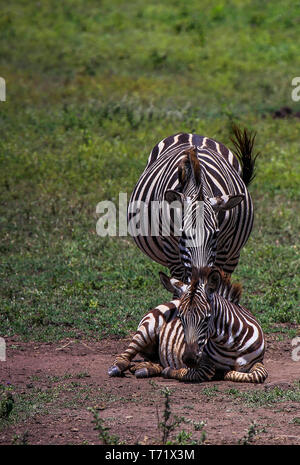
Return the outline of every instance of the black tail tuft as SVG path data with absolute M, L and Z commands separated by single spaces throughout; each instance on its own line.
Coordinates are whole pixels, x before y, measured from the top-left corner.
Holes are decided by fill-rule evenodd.
M 253 150 L 256 134 L 249 132 L 245 127 L 243 131 L 235 125 L 234 124 L 232 128 L 233 132 L 233 136 L 231 139 L 235 147 L 234 154 L 238 159 L 242 167 L 242 178 L 247 187 L 251 183 L 255 176 L 255 165 L 256 159 L 259 153 L 253 154 Z

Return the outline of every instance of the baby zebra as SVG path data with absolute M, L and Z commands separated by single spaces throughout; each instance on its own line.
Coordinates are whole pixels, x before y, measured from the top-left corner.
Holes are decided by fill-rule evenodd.
M 265 349 L 264 337 L 261 327 L 250 311 L 239 305 L 241 290 L 240 284 L 232 284 L 227 276 L 218 269 L 205 267 L 200 270 L 193 269 L 191 283 L 187 285 L 160 272 L 161 280 L 166 289 L 179 297 L 166 304 L 157 306 L 143 317 L 133 338 L 125 352 L 118 356 L 108 371 L 109 376 L 120 376 L 127 368 L 139 378 L 161 375 L 166 378 L 199 382 L 213 379 L 221 379 L 240 382 L 263 383 L 269 374 L 262 363 Z M 146 361 L 138 363 L 131 362 L 138 352 Z

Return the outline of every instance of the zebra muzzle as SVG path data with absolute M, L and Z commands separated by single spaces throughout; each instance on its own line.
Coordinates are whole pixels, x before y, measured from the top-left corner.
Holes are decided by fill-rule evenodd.
M 196 344 L 187 345 L 183 354 L 182 359 L 184 364 L 189 368 L 196 368 L 198 365 L 201 358 L 201 354 L 199 354 L 198 347 L 199 346 L 195 343 Z

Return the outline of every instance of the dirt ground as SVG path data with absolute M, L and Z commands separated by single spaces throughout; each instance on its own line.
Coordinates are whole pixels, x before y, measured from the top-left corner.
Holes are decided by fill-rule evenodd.
M 0 384 L 11 388 L 15 403 L 9 420 L 2 420 L 0 431 L 0 444 L 24 443 L 33 444 L 101 444 L 89 406 L 104 420 L 110 436 L 117 435 L 124 444 L 160 444 L 162 434 L 157 425 L 163 419 L 164 403 L 163 389 L 169 387 L 172 413 L 185 418 L 169 438 L 174 441 L 180 430 L 190 434 L 189 441 L 199 441 L 203 432 L 197 427 L 201 421 L 205 422 L 205 444 L 237 444 L 245 436 L 249 441 L 249 427 L 255 422 L 255 431 L 251 440 L 253 444 L 300 444 L 300 412 L 299 403 L 284 397 L 275 403 L 271 394 L 276 390 L 281 393 L 296 390 L 295 382 L 300 380 L 300 362 L 293 361 L 291 357 L 292 348 L 290 338 L 279 341 L 277 335 L 267 335 L 267 345 L 265 364 L 269 372 L 269 377 L 263 385 L 252 385 L 220 381 L 197 384 L 185 383 L 153 377 L 154 384 L 147 379 L 137 380 L 131 373 L 121 378 L 108 378 L 107 371 L 116 354 L 125 349 L 128 340 L 108 340 L 97 342 L 67 339 L 58 343 L 25 343 L 14 337 L 6 340 L 7 348 L 7 360 L 0 363 Z M 263 400 L 255 402 L 256 395 Z

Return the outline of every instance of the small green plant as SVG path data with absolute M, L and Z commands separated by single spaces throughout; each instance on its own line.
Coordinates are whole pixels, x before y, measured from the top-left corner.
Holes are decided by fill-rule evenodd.
M 292 419 L 291 422 L 292 423 L 298 425 L 300 425 L 300 417 L 296 417 Z
M 198 443 L 197 441 L 192 439 L 192 432 L 186 432 L 184 429 L 177 434 L 175 441 L 169 442 L 166 444 L 177 445 L 198 445 Z
M 80 372 L 74 376 L 77 376 L 75 377 L 79 379 L 83 378 L 90 377 L 90 374 L 87 372 Z
M 195 431 L 201 431 L 204 427 L 206 424 L 206 422 L 202 421 L 198 422 L 193 422 Z
M 13 409 L 14 405 L 14 399 L 10 391 L 2 394 L 2 399 L 0 403 L 0 418 L 6 419 L 6 421 L 9 417 Z
M 28 445 L 29 441 L 28 443 L 29 434 L 28 431 L 25 431 L 23 434 L 19 435 L 15 434 L 13 437 L 12 441 L 12 445 Z
M 236 388 L 230 388 L 225 391 L 225 392 L 230 395 L 235 396 L 237 396 L 238 395 L 240 391 Z
M 97 411 L 93 408 L 88 408 L 88 409 L 93 415 L 93 421 L 91 422 L 95 424 L 94 430 L 98 430 L 99 434 L 99 438 L 102 442 L 103 445 L 117 445 L 121 444 L 120 440 L 118 436 L 109 434 L 110 427 L 105 426 L 104 421 L 99 415 Z
M 208 396 L 209 397 L 213 397 L 218 395 L 219 390 L 217 386 L 218 385 L 214 385 L 210 387 L 203 388 L 202 393 Z
M 158 424 L 158 428 L 162 433 L 162 439 L 161 437 L 162 444 L 167 444 L 171 432 L 172 432 L 184 421 L 182 417 L 178 417 L 172 414 L 171 410 L 170 401 L 171 392 L 168 387 L 160 390 L 164 397 L 164 404 L 163 417 L 162 421 L 159 421 L 159 415 L 157 410 Z
M 276 403 L 288 401 L 299 402 L 300 400 L 300 391 L 299 387 L 296 382 L 294 386 L 288 389 L 283 389 L 278 386 L 268 390 L 259 390 L 239 391 L 238 389 L 234 388 L 227 389 L 225 392 L 236 399 L 243 402 L 248 406 L 270 406 Z
M 161 443 L 165 445 L 198 445 L 203 443 L 206 438 L 206 432 L 202 430 L 202 434 L 200 440 L 192 440 L 192 432 L 187 432 L 184 430 L 180 431 L 175 438 L 175 440 L 170 440 L 170 434 L 176 430 L 182 423 L 193 423 L 195 431 L 201 431 L 204 427 L 206 423 L 202 421 L 200 422 L 195 422 L 173 414 L 171 410 L 171 390 L 167 387 L 161 390 L 161 392 L 164 397 L 164 408 L 162 418 L 162 420 L 159 419 L 158 407 L 157 410 L 158 428 L 161 433 Z M 153 387 L 158 388 L 157 384 L 151 380 L 150 383 Z
M 205 421 L 201 421 L 197 422 L 193 420 L 186 420 L 186 423 L 190 423 L 194 426 L 194 430 L 197 431 L 202 431 L 201 437 L 196 442 L 198 445 L 203 444 L 206 438 L 206 432 L 204 429 L 205 425 L 206 427 L 206 423 Z
M 265 432 L 266 431 L 264 427 L 259 429 L 258 426 L 258 424 L 254 421 L 252 421 L 246 433 L 238 442 L 238 444 L 243 445 L 247 445 L 252 443 L 253 442 L 256 435 L 261 432 Z
M 242 445 L 247 445 L 252 442 L 253 442 L 254 438 L 257 433 L 257 426 L 256 422 L 252 422 L 250 426 L 247 431 L 246 435 L 242 436 L 244 437 L 237 442 Z

